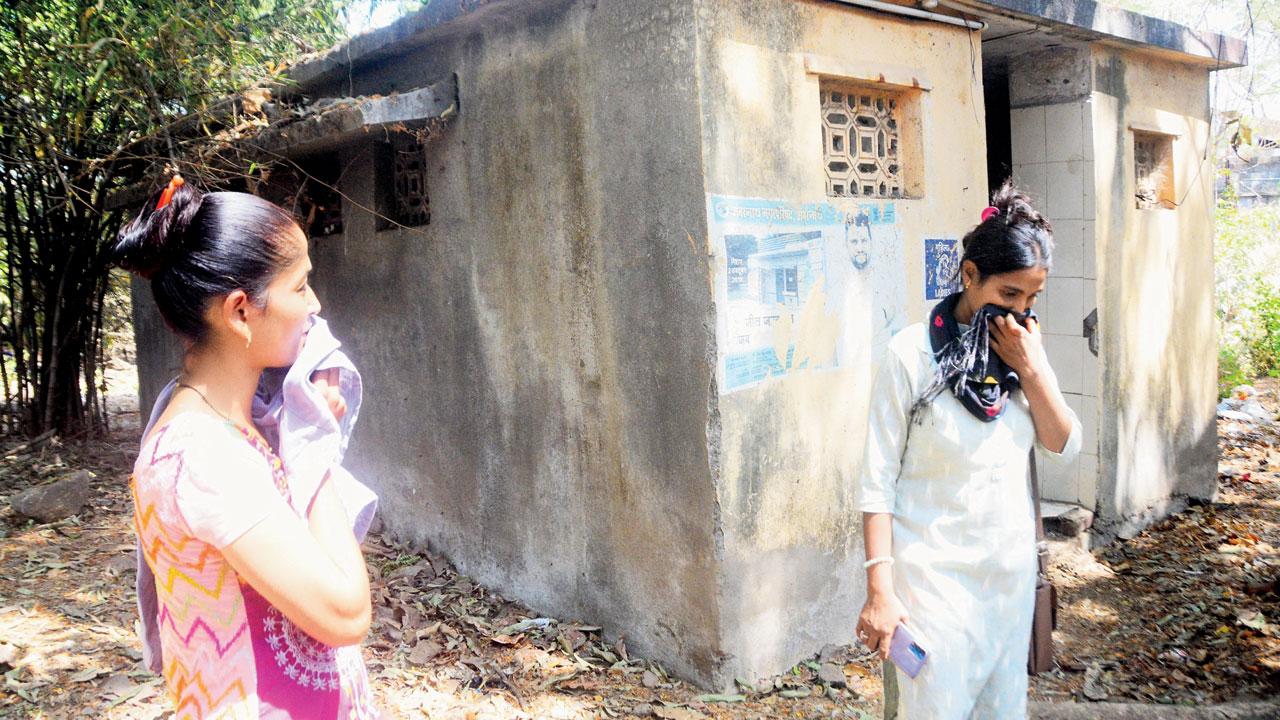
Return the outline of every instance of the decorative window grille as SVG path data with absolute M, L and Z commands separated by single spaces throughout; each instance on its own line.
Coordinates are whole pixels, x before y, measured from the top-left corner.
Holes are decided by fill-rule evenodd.
M 895 198 L 904 196 L 900 146 L 900 94 L 859 88 L 841 88 L 824 85 L 820 88 L 824 153 L 824 165 L 827 181 L 827 195 L 835 197 Z
M 420 143 L 414 142 L 394 150 L 394 172 L 395 208 L 400 222 L 405 225 L 414 226 L 427 224 L 430 219 L 430 210 L 426 184 L 426 162 L 425 147 Z
M 425 145 L 412 135 L 399 136 L 383 147 L 382 156 L 378 169 L 379 200 L 378 204 L 380 216 L 377 225 L 379 230 L 389 229 L 402 226 L 413 227 L 429 224 L 431 216 L 427 185 L 427 158 Z
M 1165 208 L 1176 208 L 1176 201 L 1173 178 L 1172 147 L 1172 136 L 1152 132 L 1134 131 L 1135 189 L 1136 207 L 1140 209 Z

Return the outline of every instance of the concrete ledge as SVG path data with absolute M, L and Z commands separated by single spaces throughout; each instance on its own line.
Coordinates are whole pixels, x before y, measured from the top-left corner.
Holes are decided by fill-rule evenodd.
M 389 125 L 402 124 L 409 127 L 434 120 L 448 121 L 457 113 L 457 84 L 454 76 L 428 86 L 403 93 L 375 98 L 323 99 L 311 104 L 312 108 L 322 108 L 317 112 L 301 119 L 270 126 L 246 142 L 246 146 L 278 154 L 303 154 L 347 140 L 354 134 Z
M 966 4 L 975 8 L 993 8 L 1007 11 L 1011 16 L 1030 21 L 1046 21 L 1087 31 L 1125 43 L 1143 45 L 1177 53 L 1208 67 L 1222 69 L 1244 66 L 1247 62 L 1246 41 L 1216 33 L 1197 31 L 1179 24 L 1087 0 L 967 0 Z
M 1038 720 L 1270 720 L 1280 719 L 1280 701 L 1262 701 L 1200 706 L 1177 706 L 1171 705 L 1118 703 L 1032 702 L 1029 707 L 1029 717 Z

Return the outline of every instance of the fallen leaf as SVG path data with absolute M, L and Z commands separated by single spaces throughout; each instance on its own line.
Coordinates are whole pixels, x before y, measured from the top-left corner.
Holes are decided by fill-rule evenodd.
M 95 668 L 88 668 L 90 669 L 85 669 L 70 676 L 69 680 L 72 682 L 85 682 L 95 678 L 106 671 Z
M 653 708 L 653 714 L 658 717 L 667 720 L 696 720 L 707 717 L 701 713 L 687 708 L 679 707 L 658 706 Z
M 1261 611 L 1253 610 L 1239 613 L 1236 620 L 1239 624 L 1249 628 L 1262 631 L 1267 624 L 1266 618 Z
M 696 696 L 696 701 L 707 703 L 736 703 L 745 701 L 746 697 L 740 694 L 704 694 Z
M 1107 690 L 1102 683 L 1102 675 L 1103 671 L 1100 664 L 1094 663 L 1086 670 L 1082 692 L 1085 697 L 1092 701 L 1099 701 L 1106 700 L 1109 695 Z
M 791 689 L 783 690 L 778 694 L 785 698 L 794 699 L 805 698 L 810 696 L 813 692 L 808 688 L 793 688 Z
M 424 639 L 417 642 L 410 652 L 408 658 L 410 662 L 416 665 L 424 665 L 441 653 L 445 649 L 438 643 L 429 639 Z

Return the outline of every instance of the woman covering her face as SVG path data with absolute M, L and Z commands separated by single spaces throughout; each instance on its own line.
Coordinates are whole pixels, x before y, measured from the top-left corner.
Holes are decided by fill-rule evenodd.
M 1040 327 L 1031 310 L 1052 266 L 1052 226 L 1029 204 L 1029 199 L 1006 182 L 981 220 L 963 239 L 962 290 L 937 304 L 926 323 L 908 327 L 894 336 L 873 389 L 860 498 L 866 547 L 868 596 L 857 623 L 858 638 L 887 658 L 894 634 L 904 626 L 928 655 L 916 678 L 896 670 L 899 694 L 896 716 L 907 719 L 1026 718 L 1027 666 L 1037 572 L 1034 518 L 1028 480 L 1030 449 L 1049 462 L 1067 462 L 1079 451 L 1082 430 L 1066 403 L 1042 347 Z
M 307 280 L 311 269 L 304 233 L 284 210 L 254 195 L 226 192 L 203 194 L 176 176 L 121 232 L 113 254 L 116 263 L 148 280 L 160 314 L 186 345 L 183 369 L 171 398 L 143 441 L 131 483 L 139 545 L 155 580 L 163 676 L 179 717 L 376 718 L 358 645 L 370 626 L 371 600 L 366 567 L 344 507 L 329 479 L 295 512 L 283 464 L 252 422 L 253 397 L 264 368 L 289 367 L 299 355 L 319 304 Z M 345 411 L 340 399 L 332 399 L 330 409 L 338 416 Z

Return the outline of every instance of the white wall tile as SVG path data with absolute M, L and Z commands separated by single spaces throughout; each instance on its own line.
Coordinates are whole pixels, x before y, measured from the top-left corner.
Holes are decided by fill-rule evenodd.
M 1082 424 L 1082 453 L 1098 453 L 1098 427 L 1100 420 L 1098 412 L 1098 398 L 1089 396 L 1081 396 L 1081 409 L 1077 414 Z
M 1082 283 L 1082 289 L 1080 311 L 1080 316 L 1082 320 L 1095 308 L 1097 307 L 1096 280 L 1092 279 L 1084 279 Z M 1083 322 L 1081 325 L 1081 332 L 1083 329 Z
M 1079 468 L 1076 462 L 1063 465 L 1045 462 L 1042 456 L 1037 452 L 1037 460 L 1039 472 L 1038 477 L 1040 487 L 1041 499 L 1062 502 L 1078 502 L 1079 494 Z
M 1046 148 L 1046 161 L 1085 160 L 1083 124 L 1081 107 L 1082 103 L 1074 102 L 1045 106 Z
M 1047 334 L 1042 336 L 1047 356 L 1057 378 L 1061 390 L 1065 393 L 1082 393 L 1082 364 L 1083 338 L 1068 336 Z
M 1080 104 L 1081 115 L 1082 119 L 1083 149 L 1084 159 L 1088 161 L 1094 161 L 1094 145 L 1092 113 L 1093 109 L 1092 99 L 1088 99 Z
M 1097 279 L 1096 258 L 1097 239 L 1094 230 L 1094 221 L 1090 220 L 1085 220 L 1083 227 L 1083 268 L 1082 275 L 1086 278 Z
M 1082 394 L 1096 398 L 1100 397 L 1101 371 L 1099 359 L 1089 351 L 1086 338 L 1082 355 L 1082 377 L 1081 390 Z
M 1077 277 L 1060 277 L 1052 273 L 1046 281 L 1045 290 L 1035 307 L 1037 314 L 1040 316 L 1043 332 L 1061 335 L 1081 336 L 1083 315 L 1080 310 L 1084 302 L 1083 297 L 1085 280 Z
M 1054 261 L 1052 273 L 1053 277 L 1084 277 L 1085 261 L 1084 250 L 1085 242 L 1084 221 L 1077 220 L 1053 221 L 1054 235 Z
M 1013 167 L 1013 179 L 1015 186 L 1031 197 L 1033 206 L 1043 214 L 1049 217 L 1048 203 L 1048 190 L 1046 178 L 1046 163 L 1031 163 L 1021 164 L 1015 163 Z
M 1049 213 L 1050 221 L 1060 221 L 1070 219 L 1084 219 L 1084 180 L 1083 171 L 1086 164 L 1082 161 L 1072 161 L 1068 162 L 1047 162 L 1046 172 Z
M 1098 470 L 1098 456 L 1094 454 L 1086 454 L 1082 453 L 1078 458 L 1076 463 L 1078 471 L 1078 502 L 1087 509 L 1093 511 L 1097 502 Z
M 1082 219 L 1089 220 L 1095 220 L 1095 208 L 1096 180 L 1094 174 L 1094 163 L 1090 161 L 1082 163 L 1083 188 Z
M 1045 108 L 1041 106 L 1018 108 L 1010 110 L 1012 164 L 1044 163 L 1046 156 L 1046 122 Z

